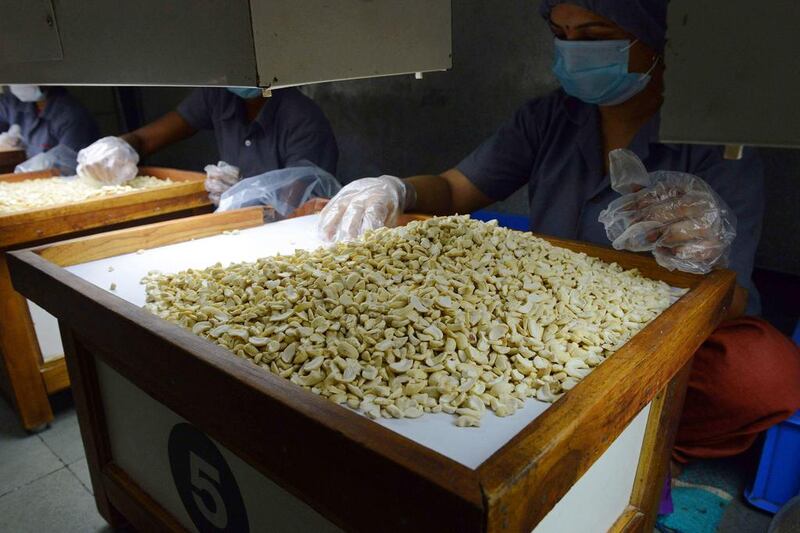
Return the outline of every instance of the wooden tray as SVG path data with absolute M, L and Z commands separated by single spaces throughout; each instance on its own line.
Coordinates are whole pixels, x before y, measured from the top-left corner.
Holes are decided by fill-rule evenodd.
M 12 172 L 17 165 L 23 162 L 27 159 L 26 154 L 24 150 L 6 150 L 0 149 L 0 173 L 5 173 Z
M 84 201 L 0 215 L 0 250 L 27 245 L 38 241 L 98 228 L 103 228 L 135 220 L 140 220 L 194 208 L 206 208 L 210 205 L 204 185 L 205 175 L 200 173 L 159 167 L 140 167 L 139 174 L 171 179 L 174 183 L 166 186 L 105 197 L 94 198 Z M 0 175 L 0 182 L 17 182 L 58 175 L 53 169 L 39 172 Z
M 629 503 L 611 529 L 617 531 L 652 531 L 656 506 L 662 488 L 692 355 L 725 314 L 733 291 L 735 275 L 723 269 L 703 277 L 663 270 L 650 258 L 570 241 L 549 239 L 552 243 L 639 270 L 646 276 L 691 290 L 477 468 L 470 468 L 231 355 L 225 349 L 161 319 L 64 270 L 67 266 L 263 224 L 261 209 L 248 209 L 216 215 L 207 215 L 87 237 L 8 254 L 15 288 L 59 318 L 96 500 L 102 514 L 114 527 L 129 522 L 141 530 L 185 530 L 171 502 L 157 494 L 160 489 L 144 490 L 139 484 L 146 461 L 123 466 L 123 457 L 115 457 L 119 427 L 103 406 L 109 394 L 109 371 L 151 400 L 155 410 L 166 408 L 334 524 L 349 531 L 530 531 L 558 504 L 647 404 L 651 405 L 637 466 Z
M 41 354 L 26 300 L 13 291 L 3 251 L 107 230 L 210 212 L 212 208 L 204 187 L 205 174 L 161 167 L 140 167 L 140 173 L 162 178 L 170 177 L 175 183 L 164 187 L 50 207 L 0 215 L 0 354 L 3 363 L 0 367 L 0 389 L 13 403 L 25 428 L 31 430 L 42 427 L 53 419 L 47 395 L 69 387 L 69 380 L 63 357 L 45 363 Z M 55 176 L 58 172 L 51 170 L 35 172 L 0 175 L 0 181 L 15 182 Z

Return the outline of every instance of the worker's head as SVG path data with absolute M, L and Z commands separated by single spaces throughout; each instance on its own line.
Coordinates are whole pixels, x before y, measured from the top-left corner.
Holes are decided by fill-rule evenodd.
M 8 86 L 11 93 L 22 102 L 38 102 L 46 99 L 46 95 L 42 88 L 37 85 L 12 84 Z
M 601 105 L 617 105 L 625 102 L 640 92 L 656 77 L 660 86 L 663 67 L 661 56 L 664 46 L 666 26 L 666 0 L 541 0 L 540 12 L 550 25 L 555 37 L 555 60 L 553 69 L 566 92 L 589 103 Z

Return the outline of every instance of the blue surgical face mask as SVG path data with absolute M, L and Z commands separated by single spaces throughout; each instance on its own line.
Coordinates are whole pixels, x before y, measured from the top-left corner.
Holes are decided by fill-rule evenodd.
M 257 97 L 262 95 L 262 90 L 257 87 L 227 87 L 227 90 L 236 95 L 244 99 L 248 99 Z
M 22 102 L 35 102 L 43 100 L 45 97 L 43 92 L 38 85 L 33 85 L 11 84 L 9 87 L 10 92 Z
M 650 74 L 657 64 L 657 59 L 647 73 L 628 73 L 629 50 L 636 42 L 626 40 L 572 41 L 555 38 L 555 60 L 553 66 L 553 71 L 566 93 L 587 103 L 608 106 L 623 103 L 644 89 L 652 78 Z

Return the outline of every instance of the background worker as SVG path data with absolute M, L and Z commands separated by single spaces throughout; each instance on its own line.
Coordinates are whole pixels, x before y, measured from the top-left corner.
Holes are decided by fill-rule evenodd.
M 76 152 L 95 141 L 99 136 L 98 127 L 88 110 L 62 87 L 30 85 L 9 85 L 9 91 L 0 95 L 0 133 L 0 149 L 16 149 L 25 150 L 27 156 L 31 157 L 60 145 L 66 146 Z
M 760 303 L 751 276 L 763 216 L 763 180 L 761 164 L 755 153 L 748 149 L 740 161 L 723 160 L 721 147 L 658 143 L 657 136 L 663 88 L 666 0 L 543 0 L 540 9 L 553 31 L 555 48 L 554 73 L 563 87 L 548 95 L 527 102 L 506 124 L 455 167 L 439 175 L 420 175 L 403 180 L 389 175 L 350 182 L 321 212 L 320 232 L 327 239 L 351 239 L 370 228 L 392 223 L 403 210 L 440 215 L 473 212 L 505 198 L 527 183 L 532 231 L 607 245 L 611 243 L 599 215 L 621 196 L 610 187 L 609 152 L 627 147 L 651 170 L 677 171 L 695 175 L 694 184 L 708 185 L 714 191 L 693 202 L 696 197 L 687 187 L 673 186 L 658 202 L 641 206 L 642 212 L 661 221 L 661 230 L 650 239 L 673 238 L 674 244 L 657 248 L 661 261 L 694 261 L 710 267 L 730 264 L 742 288 L 733 306 L 733 316 L 748 314 L 722 323 L 696 353 L 674 450 L 676 460 L 730 456 L 746 450 L 762 431 L 788 417 L 800 407 L 800 350 L 788 339 L 759 317 Z M 738 220 L 735 240 L 726 242 L 720 221 L 730 217 L 730 210 Z M 705 226 L 701 220 L 717 221 Z
M 102 175 L 118 166 L 137 164 L 139 156 L 144 157 L 174 143 L 192 136 L 199 130 L 214 130 L 220 159 L 226 163 L 221 173 L 209 174 L 206 187 L 218 194 L 240 179 L 287 167 L 304 160 L 309 161 L 335 175 L 338 156 L 338 150 L 332 128 L 320 108 L 310 99 L 294 88 L 274 90 L 271 97 L 263 97 L 260 88 L 231 88 L 196 88 L 172 111 L 151 123 L 119 137 L 136 152 L 117 142 L 109 143 L 104 139 L 86 149 L 81 157 L 82 172 L 89 175 Z M 236 168 L 232 176 L 227 171 L 231 165 Z

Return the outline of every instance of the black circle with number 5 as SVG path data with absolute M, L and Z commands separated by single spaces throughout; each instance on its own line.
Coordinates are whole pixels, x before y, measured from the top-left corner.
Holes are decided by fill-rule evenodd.
M 209 437 L 188 423 L 178 423 L 170 431 L 168 446 L 169 461 L 174 482 L 183 504 L 194 524 L 201 533 L 212 532 L 248 532 L 249 528 L 246 510 L 237 484 L 230 468 L 219 450 Z

